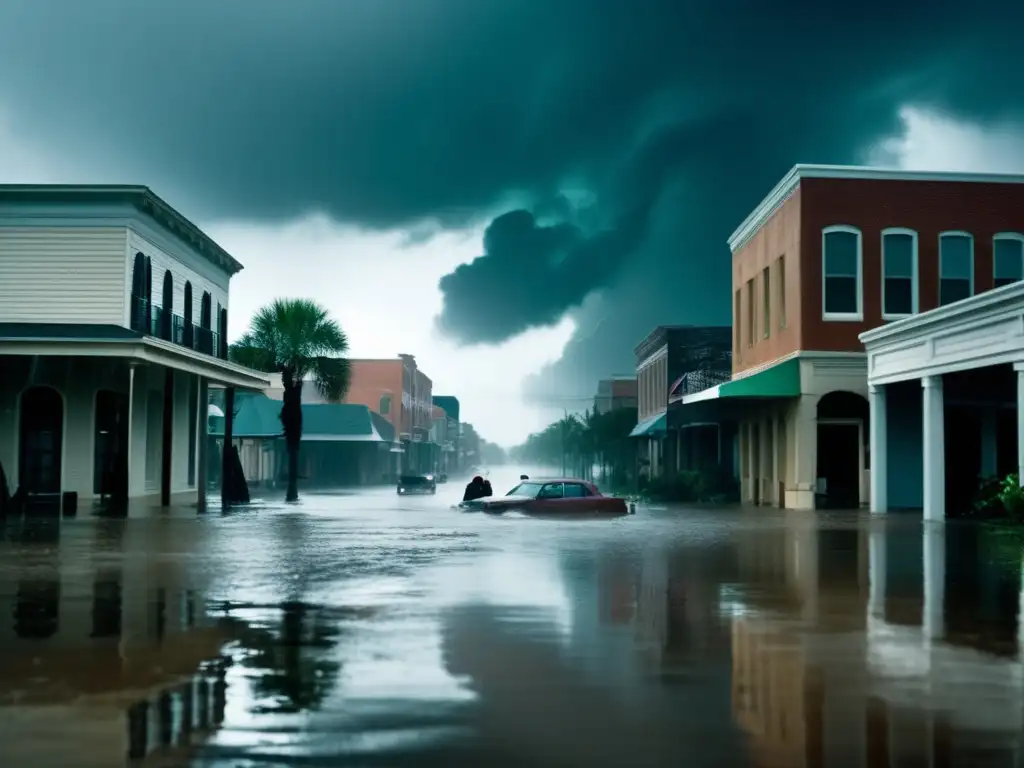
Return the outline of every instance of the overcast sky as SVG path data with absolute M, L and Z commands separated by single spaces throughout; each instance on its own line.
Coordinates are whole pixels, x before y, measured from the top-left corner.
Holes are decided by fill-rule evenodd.
M 3 0 L 0 4 L 0 181 L 115 181 L 147 184 L 210 232 L 247 267 L 232 285 L 231 335 L 241 334 L 253 309 L 277 296 L 308 296 L 325 303 L 343 324 L 357 357 L 414 353 L 439 392 L 460 397 L 465 415 L 490 439 L 513 444 L 564 409 L 583 409 L 601 376 L 631 371 L 633 346 L 657 323 L 728 324 L 730 315 L 728 235 L 794 162 L 875 162 L 921 168 L 1024 171 L 1022 4 L 929 2 L 859 3 L 855 8 L 799 2 L 688 3 L 680 0 L 307 0 L 301 6 L 267 0 L 47 0 Z

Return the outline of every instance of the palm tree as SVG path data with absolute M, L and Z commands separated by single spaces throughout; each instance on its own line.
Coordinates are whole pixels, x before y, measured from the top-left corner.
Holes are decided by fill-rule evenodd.
M 340 402 L 347 393 L 350 381 L 350 361 L 345 357 L 349 348 L 347 337 L 337 322 L 330 317 L 327 310 L 314 301 L 305 299 L 278 299 L 257 312 L 251 321 L 249 329 L 230 349 L 230 359 L 255 370 L 281 373 L 284 392 L 281 418 L 288 455 L 288 476 L 287 501 L 298 500 L 297 484 L 299 449 L 302 433 L 301 397 L 303 381 L 310 376 L 321 395 L 329 402 Z

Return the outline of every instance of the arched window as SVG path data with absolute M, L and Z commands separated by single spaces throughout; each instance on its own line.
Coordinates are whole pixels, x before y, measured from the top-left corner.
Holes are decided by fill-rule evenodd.
M 858 321 L 863 319 L 862 262 L 862 239 L 860 229 L 842 224 L 823 228 L 822 235 L 822 289 L 823 317 L 827 320 L 845 320 Z
M 894 227 L 882 230 L 882 313 L 884 319 L 894 319 L 914 314 L 918 311 L 918 238 L 916 230 Z
M 997 288 L 1020 281 L 1024 278 L 1024 235 L 1017 233 L 999 233 L 993 237 L 993 255 L 994 287 Z
M 969 233 L 960 231 L 942 232 L 939 237 L 939 305 L 946 305 L 969 297 L 974 294 L 974 257 L 973 236 Z
M 170 270 L 165 270 L 163 279 L 162 292 L 162 304 L 160 314 L 160 323 L 161 337 L 167 340 L 172 340 L 173 316 L 173 277 Z
M 145 290 L 146 268 L 145 257 L 141 252 L 137 252 L 134 257 L 132 275 L 132 286 L 130 300 L 130 325 L 133 330 L 144 331 L 143 321 L 145 316 Z
M 53 387 L 37 386 L 26 390 L 22 393 L 20 405 L 19 466 L 19 487 L 29 493 L 40 494 L 60 494 L 62 483 L 62 449 L 64 418 L 64 404 L 62 396 Z
M 218 324 L 219 344 L 219 348 L 218 355 L 223 359 L 228 359 L 228 343 L 227 339 L 228 325 L 228 314 L 226 308 L 219 308 L 219 320 Z
M 390 414 L 391 406 L 391 394 L 385 394 L 380 397 L 378 413 L 383 416 L 387 416 Z
M 145 283 L 144 288 L 145 312 L 145 320 L 144 333 L 152 333 L 152 264 L 150 256 L 145 258 Z
M 209 292 L 204 292 L 201 299 L 200 314 L 200 330 L 198 334 L 198 343 L 196 347 L 197 350 L 208 354 L 212 354 L 212 339 L 211 328 L 212 300 Z
M 184 321 L 184 337 L 183 341 L 184 345 L 190 348 L 194 347 L 193 320 L 193 296 L 192 287 L 190 281 L 186 281 L 184 285 L 184 307 L 183 311 Z

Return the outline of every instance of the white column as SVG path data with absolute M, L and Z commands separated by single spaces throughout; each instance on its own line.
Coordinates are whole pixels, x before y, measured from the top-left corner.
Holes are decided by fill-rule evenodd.
M 887 495 L 888 482 L 887 461 L 887 409 L 886 392 L 883 386 L 869 385 L 870 422 L 869 426 L 870 456 L 870 511 L 874 513 L 883 513 L 887 511 L 888 502 Z
M 980 473 L 983 478 L 994 477 L 997 473 L 997 412 L 995 408 L 983 408 L 981 415 L 981 462 Z
M 1018 445 L 1018 478 L 1024 477 L 1024 367 L 1017 370 L 1017 417 L 1018 435 L 1017 439 Z
M 129 376 L 127 422 L 127 454 L 126 461 L 127 483 L 127 494 L 130 500 L 136 489 L 135 475 L 136 465 L 134 458 L 137 454 L 137 448 L 135 437 L 135 376 L 137 366 L 135 362 L 129 362 Z
M 939 639 L 944 632 L 945 554 L 945 528 L 937 526 L 925 526 L 923 533 L 923 575 L 924 583 L 923 630 L 926 640 Z
M 944 402 L 941 376 L 929 376 L 922 379 L 923 393 L 923 470 L 924 487 L 923 492 L 924 520 L 943 522 L 945 515 Z
M 793 457 L 792 470 L 793 482 L 790 494 L 793 509 L 810 510 L 815 509 L 817 485 L 817 405 L 819 398 L 811 395 L 804 395 L 799 398 L 790 423 L 793 431 Z

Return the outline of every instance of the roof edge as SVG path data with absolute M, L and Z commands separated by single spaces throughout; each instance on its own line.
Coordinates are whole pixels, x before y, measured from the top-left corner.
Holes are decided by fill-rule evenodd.
M 37 196 L 41 198 L 68 198 L 74 203 L 78 197 L 83 201 L 93 198 L 104 200 L 120 199 L 128 202 L 140 212 L 151 216 L 166 229 L 192 246 L 206 259 L 232 276 L 243 270 L 243 265 L 232 256 L 211 237 L 185 216 L 145 185 L 104 184 L 98 185 L 54 184 L 0 184 L 0 198 L 14 196 Z
M 798 187 L 802 179 L 815 178 L 867 180 L 1024 184 L 1024 174 L 1010 174 L 975 173 L 955 171 L 931 171 L 865 166 L 808 164 L 795 164 L 741 223 L 728 239 L 730 250 L 734 252 L 744 245 L 764 224 Z

